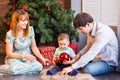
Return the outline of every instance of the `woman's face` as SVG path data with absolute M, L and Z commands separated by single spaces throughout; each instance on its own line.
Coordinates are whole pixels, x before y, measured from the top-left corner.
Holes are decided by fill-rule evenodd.
M 17 24 L 17 26 L 21 29 L 26 29 L 28 22 L 28 20 L 24 17 L 26 16 L 22 16 L 22 19 L 19 20 Z

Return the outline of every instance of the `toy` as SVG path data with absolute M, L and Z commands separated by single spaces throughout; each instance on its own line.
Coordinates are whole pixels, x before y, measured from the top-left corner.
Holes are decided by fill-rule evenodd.
M 70 59 L 70 57 L 68 53 L 63 52 L 63 53 L 60 54 L 59 59 L 60 62 L 69 61 Z

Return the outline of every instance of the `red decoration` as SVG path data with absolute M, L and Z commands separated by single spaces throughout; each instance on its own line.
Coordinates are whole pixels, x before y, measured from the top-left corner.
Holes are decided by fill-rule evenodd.
M 68 46 L 72 48 L 76 55 L 78 52 L 78 43 L 72 43 Z
M 6 40 L 2 40 L 4 41 L 2 42 L 6 44 Z
M 12 2 L 12 5 L 16 5 L 17 4 L 16 0 L 15 2 Z
M 57 59 L 55 60 L 54 61 L 56 65 L 59 61 L 59 59 Z
M 47 58 L 47 60 L 48 58 L 50 62 L 52 62 L 55 49 L 55 46 L 39 46 L 38 48 L 43 57 Z M 44 64 L 43 63 L 39 58 L 38 61 L 43 64 L 43 67 L 44 66 L 48 66 L 46 65 L 51 63 L 48 63 Z
M 25 5 L 23 5 L 22 8 L 24 11 L 28 12 L 28 7 Z
M 10 9 L 10 11 L 14 12 L 15 11 L 15 7 L 13 5 Z
M 63 11 L 64 9 L 65 8 L 61 7 L 60 10 Z
M 31 16 L 29 16 L 29 19 L 32 20 L 34 18 Z
M 2 27 L 2 23 L 0 23 L 0 29 Z
M 62 62 L 71 60 L 70 59 L 70 58 L 69 54 L 64 52 L 65 53 L 61 53 L 59 57 L 59 61 Z
M 9 21 L 6 22 L 7 26 L 11 27 L 10 26 L 11 22 Z
M 51 10 L 51 8 L 49 7 L 47 9 L 49 13 Z

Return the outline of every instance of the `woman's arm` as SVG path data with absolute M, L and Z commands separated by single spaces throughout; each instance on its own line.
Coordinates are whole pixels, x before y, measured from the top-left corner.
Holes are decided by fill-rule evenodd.
M 17 54 L 13 53 L 13 44 L 11 44 L 7 42 L 6 43 L 6 56 L 10 58 L 23 58 L 23 55 L 21 54 Z
M 13 50 L 13 44 L 11 44 L 7 42 L 6 43 L 6 56 L 10 58 L 19 59 L 25 59 L 31 61 L 35 59 L 36 58 L 32 55 L 31 55 L 24 53 L 14 53 Z
M 33 53 L 36 57 L 40 59 L 41 59 L 45 64 L 47 60 L 49 63 L 49 60 L 44 58 L 39 51 L 38 47 L 36 45 L 35 38 L 32 38 L 31 41 L 31 49 Z

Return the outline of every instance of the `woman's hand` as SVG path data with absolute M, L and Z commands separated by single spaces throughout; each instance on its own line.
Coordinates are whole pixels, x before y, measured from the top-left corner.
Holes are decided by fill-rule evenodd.
M 70 67 L 64 68 L 63 67 L 62 74 L 65 75 L 72 71 L 73 69 L 71 65 Z
M 28 61 L 32 61 L 36 59 L 36 57 L 32 55 L 26 54 L 22 54 L 22 58 L 28 60 Z
M 50 61 L 48 59 L 44 58 L 43 61 L 44 65 L 46 65 L 46 66 L 50 64 Z

